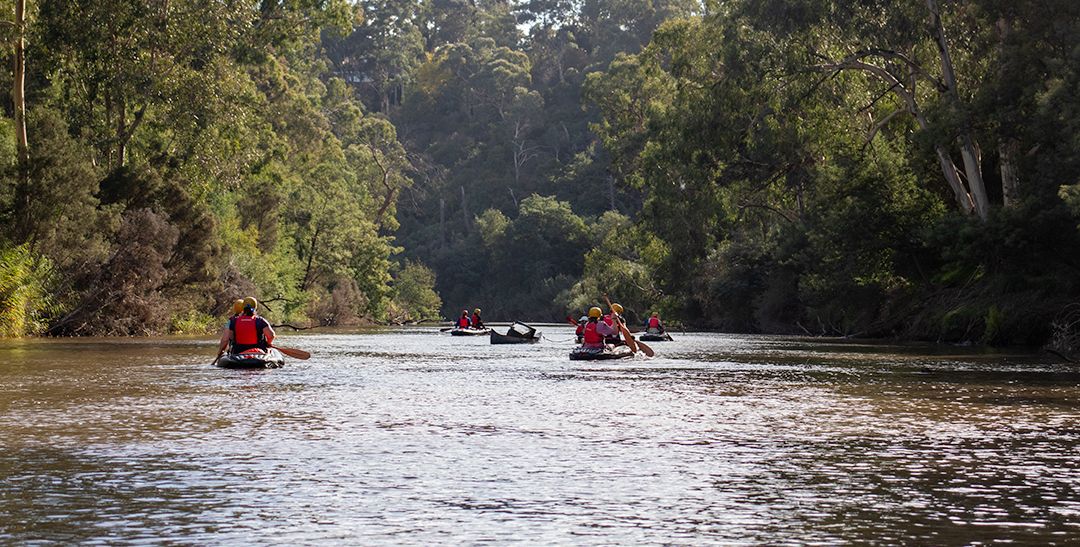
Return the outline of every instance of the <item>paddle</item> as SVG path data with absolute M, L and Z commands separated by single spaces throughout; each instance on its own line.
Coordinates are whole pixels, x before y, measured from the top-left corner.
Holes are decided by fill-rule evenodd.
M 285 347 L 277 346 L 270 346 L 277 349 L 286 355 L 294 358 L 302 360 L 306 360 L 310 358 L 311 354 L 306 351 L 294 348 Z
M 451 327 L 440 328 L 439 331 L 441 332 L 445 332 L 455 329 L 453 328 L 457 328 L 455 326 L 451 326 Z
M 615 320 L 618 324 L 627 345 L 635 354 L 639 348 L 649 357 L 655 356 L 655 352 L 646 344 L 644 342 L 636 341 L 630 333 L 621 319 L 621 317 L 618 317 L 611 308 L 611 302 L 608 296 L 605 293 L 604 297 L 609 309 L 613 313 Z

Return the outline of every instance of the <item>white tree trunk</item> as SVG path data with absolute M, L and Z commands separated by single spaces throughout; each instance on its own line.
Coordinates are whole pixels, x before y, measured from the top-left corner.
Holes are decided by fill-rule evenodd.
M 981 155 L 977 144 L 968 128 L 964 127 L 958 137 L 964 165 L 964 174 L 967 180 L 967 185 L 974 205 L 974 209 L 981 219 L 986 220 L 989 212 L 989 202 L 981 170 Z M 931 14 L 932 22 L 932 31 L 938 48 L 947 97 L 958 107 L 960 102 L 955 73 L 945 35 L 937 0 L 927 0 L 927 5 Z
M 1017 159 L 1019 155 L 1020 144 L 1018 140 L 1010 138 L 1000 143 L 998 148 L 999 154 L 1000 170 L 1002 181 L 1003 201 L 1004 207 L 1009 207 L 1014 206 L 1019 198 L 1019 170 L 1017 164 Z
M 20 161 L 25 166 L 29 159 L 25 114 L 25 0 L 16 0 L 14 18 L 16 30 L 16 36 L 14 48 L 14 62 L 13 85 L 12 93 L 13 97 L 17 151 Z

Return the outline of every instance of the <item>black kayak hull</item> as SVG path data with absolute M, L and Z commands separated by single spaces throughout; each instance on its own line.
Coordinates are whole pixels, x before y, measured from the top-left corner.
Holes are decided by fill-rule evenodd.
M 490 344 L 516 344 L 535 343 L 539 341 L 540 337 L 538 333 L 532 337 L 525 337 L 505 335 L 499 333 L 492 330 L 490 333 Z
M 623 345 L 601 350 L 582 348 L 575 348 L 570 354 L 570 360 L 606 360 L 627 358 L 634 356 L 634 352 L 630 351 L 629 347 Z
M 284 357 L 282 353 L 276 349 L 271 348 L 265 352 L 248 352 L 237 354 L 225 354 L 217 361 L 217 366 L 222 368 L 237 369 L 268 369 L 279 368 L 284 365 Z
M 485 328 L 481 329 L 465 328 L 456 328 L 450 331 L 451 336 L 476 336 L 487 335 L 492 329 Z

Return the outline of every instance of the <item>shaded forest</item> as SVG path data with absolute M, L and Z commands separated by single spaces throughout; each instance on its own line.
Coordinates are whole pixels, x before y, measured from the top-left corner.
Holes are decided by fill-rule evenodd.
M 1073 1 L 901 0 L 558 1 L 429 0 L 185 2 L 19 2 L 4 2 L 7 71 L 2 75 L 7 113 L 0 131 L 0 334 L 140 334 L 212 330 L 231 300 L 242 293 L 260 296 L 274 321 L 319 325 L 417 321 L 480 306 L 489 320 L 558 320 L 612 294 L 636 320 L 651 310 L 687 325 L 728 331 L 888 337 L 1001 344 L 1048 344 L 1064 353 L 1073 351 L 1080 291 L 1080 7 Z

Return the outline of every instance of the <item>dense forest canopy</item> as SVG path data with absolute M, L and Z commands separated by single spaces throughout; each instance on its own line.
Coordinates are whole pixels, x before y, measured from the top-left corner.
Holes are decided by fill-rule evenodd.
M 151 2 L 8 0 L 4 6 L 6 116 L 0 132 L 0 334 L 125 334 L 200 331 L 215 327 L 232 298 L 255 293 L 275 321 L 311 325 L 417 321 L 482 306 L 488 319 L 558 319 L 613 295 L 636 319 L 653 310 L 690 325 L 734 331 L 887 336 L 996 343 L 1047 343 L 1069 351 L 1080 293 L 1080 5 L 1070 0 L 1033 3 L 998 0 L 735 0 L 699 2 L 676 0 L 479 0 Z

